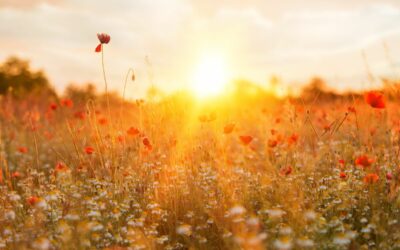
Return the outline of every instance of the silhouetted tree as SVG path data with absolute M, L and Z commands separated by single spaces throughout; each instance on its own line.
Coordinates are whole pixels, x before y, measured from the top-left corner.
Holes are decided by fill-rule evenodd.
M 323 79 L 319 77 L 315 77 L 310 80 L 310 81 L 303 89 L 301 95 L 304 101 L 329 101 L 341 97 L 337 94 L 328 89 L 327 85 L 324 79 Z
M 28 94 L 48 95 L 54 97 L 57 95 L 50 85 L 48 80 L 43 71 L 33 71 L 30 67 L 29 61 L 20 59 L 16 57 L 9 57 L 4 63 L 0 65 L 0 94 L 4 95 L 8 93 L 15 97 L 22 97 Z
M 75 101 L 73 102 L 79 104 L 83 104 L 85 103 L 90 99 L 95 99 L 97 96 L 97 92 L 96 87 L 93 83 L 88 83 L 88 84 L 81 86 L 80 86 L 73 84 L 69 84 L 66 88 L 64 92 L 64 96 Z

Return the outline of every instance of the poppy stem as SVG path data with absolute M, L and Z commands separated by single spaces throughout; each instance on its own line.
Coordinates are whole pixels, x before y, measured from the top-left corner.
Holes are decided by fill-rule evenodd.
M 108 86 L 106 75 L 104 61 L 104 46 L 102 45 L 101 55 L 102 63 L 102 67 L 103 75 L 105 86 L 105 91 L 107 103 L 107 106 L 109 119 L 111 118 L 110 105 L 109 101 Z

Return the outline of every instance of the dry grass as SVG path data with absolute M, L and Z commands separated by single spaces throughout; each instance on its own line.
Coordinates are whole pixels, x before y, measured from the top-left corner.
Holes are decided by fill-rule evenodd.
M 0 189 L 0 249 L 92 249 L 97 248 L 120 249 L 400 249 L 399 143 L 400 115 L 399 103 L 388 103 L 386 109 L 373 109 L 363 102 L 304 105 L 289 101 L 275 102 L 262 101 L 252 102 L 230 98 L 202 104 L 191 102 L 182 95 L 156 103 L 146 102 L 126 105 L 122 110 L 119 105 L 111 105 L 111 118 L 106 107 L 90 102 L 85 106 L 69 107 L 65 101 L 54 110 L 44 101 L 14 102 L 3 98 L 0 116 L 1 148 L 0 163 L 2 174 Z M 363 154 L 375 161 L 368 167 L 356 166 L 355 160 Z M 366 174 L 378 174 L 377 182 L 365 180 Z M 246 146 L 239 136 L 251 136 L 252 140 Z M 229 124 L 234 127 L 232 132 L 223 130 Z M 349 106 L 355 107 L 356 113 L 347 111 Z

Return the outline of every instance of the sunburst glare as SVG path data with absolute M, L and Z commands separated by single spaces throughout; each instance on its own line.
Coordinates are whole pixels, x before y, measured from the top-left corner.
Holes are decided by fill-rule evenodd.
M 226 62 L 223 56 L 219 54 L 206 54 L 201 57 L 197 66 L 194 71 L 192 78 L 191 87 L 196 96 L 203 98 L 213 96 L 220 94 L 224 89 L 226 85 L 229 81 L 229 73 Z

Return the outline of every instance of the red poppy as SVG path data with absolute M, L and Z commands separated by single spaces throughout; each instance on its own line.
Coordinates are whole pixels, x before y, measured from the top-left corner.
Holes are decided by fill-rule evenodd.
M 135 136 L 139 134 L 140 132 L 137 128 L 133 127 L 131 127 L 127 130 L 127 134 L 133 136 Z
M 293 133 L 292 135 L 288 137 L 288 142 L 289 144 L 293 144 L 297 143 L 298 139 L 299 136 L 297 134 Z
M 369 173 L 371 174 L 367 174 L 364 178 L 364 180 L 363 178 L 364 183 L 368 184 L 372 184 L 377 182 L 379 180 L 379 176 L 378 175 L 374 173 Z
M 329 132 L 331 128 L 329 124 L 328 126 L 327 124 L 323 126 L 323 128 L 325 132 Z
M 369 104 L 371 107 L 379 109 L 383 109 L 386 107 L 385 103 L 384 96 L 383 94 L 377 91 L 370 91 L 366 93 L 365 93 L 364 97 L 367 104 Z
M 56 164 L 55 169 L 56 172 L 64 172 L 68 170 L 68 167 L 64 164 L 60 162 Z
M 239 138 L 243 145 L 247 145 L 250 144 L 250 143 L 253 139 L 253 137 L 249 135 L 241 135 L 243 136 L 239 136 Z
M 389 171 L 386 175 L 386 179 L 390 181 L 391 179 L 392 181 L 393 176 L 394 175 L 390 172 Z
M 362 155 L 358 157 L 357 157 L 355 161 L 355 164 L 363 167 L 364 168 L 369 167 L 374 161 L 375 160 L 370 158 L 366 155 Z
M 86 146 L 84 149 L 85 153 L 89 155 L 90 155 L 94 153 L 94 148 L 90 146 Z
M 235 128 L 235 124 L 231 123 L 229 124 L 227 124 L 224 128 L 224 133 L 227 134 L 231 133 L 234 129 Z
M 291 166 L 287 166 L 280 169 L 280 175 L 285 176 L 287 176 L 291 174 L 293 170 Z
M 85 112 L 81 111 L 77 111 L 76 113 L 75 111 L 74 117 L 78 119 L 84 120 L 86 116 Z
M 102 33 L 98 33 L 97 36 L 100 42 L 100 44 L 96 47 L 95 52 L 101 52 L 102 50 L 102 44 L 108 44 L 110 40 L 110 36 L 108 34 Z
M 12 173 L 11 176 L 13 178 L 17 178 L 21 177 L 21 173 L 17 171 L 16 171 Z
M 277 146 L 278 142 L 277 140 L 269 139 L 268 142 L 268 146 L 272 148 L 273 148 Z
M 32 196 L 26 199 L 27 203 L 31 206 L 34 206 L 36 204 L 40 201 L 39 197 L 35 196 Z
M 339 161 L 339 164 L 344 165 L 345 164 L 345 160 L 343 159 L 339 159 L 338 163 Z
M 53 103 L 51 104 L 49 105 L 51 106 L 49 106 L 51 110 L 56 110 L 57 108 L 57 104 Z
M 20 153 L 24 153 L 23 154 L 28 152 L 28 148 L 26 147 L 22 147 L 24 146 L 20 147 L 19 146 L 18 150 Z
M 68 99 L 62 99 L 60 102 L 61 106 L 72 108 L 73 106 L 73 102 L 72 100 L 67 98 Z
M 348 106 L 348 112 L 355 113 L 356 113 L 356 111 L 355 107 L 350 106 L 349 108 Z
M 342 172 L 340 172 L 339 177 L 342 179 L 346 179 L 347 177 L 346 173 Z
M 104 125 L 106 125 L 108 122 L 107 118 L 101 118 L 98 120 L 99 124 Z
M 153 148 L 151 142 L 150 144 L 150 140 L 146 137 L 144 137 L 142 143 L 143 141 L 143 144 L 147 150 L 151 151 Z
M 119 135 L 116 137 L 116 141 L 122 143 L 125 141 L 125 137 L 123 135 Z
M 97 36 L 101 44 L 108 44 L 110 41 L 110 36 L 108 34 L 104 33 L 98 33 Z
M 49 140 L 53 139 L 53 137 L 54 137 L 52 133 L 48 131 L 44 131 L 43 133 L 45 137 Z

